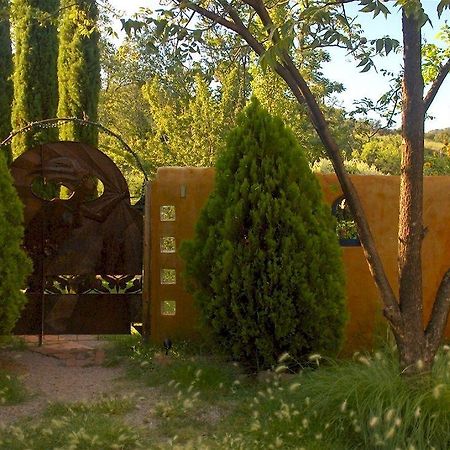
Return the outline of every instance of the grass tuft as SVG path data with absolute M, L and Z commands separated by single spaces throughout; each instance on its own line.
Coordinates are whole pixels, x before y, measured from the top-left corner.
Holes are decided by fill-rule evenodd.
M 40 450 L 56 449 L 97 450 L 117 449 L 126 450 L 141 448 L 146 448 L 137 432 L 122 422 L 118 416 L 123 414 L 132 408 L 132 402 L 127 398 L 106 398 L 99 402 L 68 404 L 54 404 L 49 406 L 41 420 L 31 419 L 0 429 L 0 450 L 23 450 L 27 449 Z
M 250 418 L 245 427 L 241 422 L 240 437 L 233 434 L 233 445 L 237 447 L 236 440 L 240 441 L 243 448 L 291 448 L 352 449 L 378 448 L 401 449 L 450 448 L 450 354 L 444 347 L 437 357 L 433 372 L 428 378 L 413 379 L 401 376 L 395 352 L 378 352 L 373 355 L 356 355 L 353 360 L 334 362 L 325 360 L 317 370 L 307 369 L 294 376 L 279 375 L 258 392 L 242 415 L 247 414 Z M 226 445 L 231 435 L 225 434 L 217 441 L 220 448 L 233 448 Z
M 8 405 L 15 404 L 22 402 L 26 399 L 27 393 L 21 381 L 17 376 L 5 371 L 0 370 L 0 406 L 4 405 Z

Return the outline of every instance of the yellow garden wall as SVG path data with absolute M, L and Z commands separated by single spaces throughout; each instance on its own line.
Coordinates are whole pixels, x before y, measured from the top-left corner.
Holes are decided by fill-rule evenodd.
M 192 237 L 198 215 L 214 185 L 214 168 L 159 168 L 156 178 L 149 186 L 146 215 L 148 223 L 146 240 L 151 248 L 146 250 L 151 255 L 150 270 L 145 273 L 146 281 L 151 287 L 144 296 L 144 303 L 150 301 L 149 316 L 144 319 L 150 323 L 151 339 L 160 344 L 166 336 L 175 339 L 194 339 L 198 337 L 197 313 L 191 296 L 185 291 L 182 277 L 183 263 L 178 254 L 180 242 Z M 426 317 L 430 312 L 433 300 L 442 276 L 450 265 L 450 212 L 450 177 L 426 177 L 424 191 L 424 223 L 427 228 L 423 249 L 424 308 Z M 361 247 L 342 247 L 347 281 L 347 299 L 350 319 L 347 325 L 345 352 L 371 348 L 377 328 L 384 323 L 381 319 L 381 306 L 378 294 L 368 269 Z M 359 194 L 389 279 L 397 289 L 396 265 L 398 210 L 399 177 L 383 176 L 350 176 Z M 325 199 L 330 205 L 342 194 L 335 175 L 318 175 Z M 175 252 L 161 252 L 161 241 L 164 237 L 175 238 Z M 161 208 L 165 206 L 175 207 L 175 220 L 161 220 Z M 176 282 L 161 279 L 161 269 L 175 269 Z M 446 337 L 450 338 L 450 326 L 447 326 Z M 162 208 L 166 212 L 173 208 Z M 164 214 L 163 219 L 169 218 Z

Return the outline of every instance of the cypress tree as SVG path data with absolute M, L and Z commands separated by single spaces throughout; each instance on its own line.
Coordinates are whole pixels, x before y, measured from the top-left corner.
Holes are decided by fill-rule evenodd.
M 56 117 L 57 103 L 57 29 L 55 21 L 55 15 L 58 9 L 58 0 L 12 0 L 12 17 L 14 33 L 15 52 L 14 57 L 14 97 L 12 115 L 12 121 L 14 130 L 33 121 Z M 53 128 L 47 128 L 33 134 L 20 134 L 13 139 L 13 151 L 17 155 L 39 143 L 50 142 L 57 139 L 57 130 Z
M 281 354 L 287 352 L 298 361 L 304 359 L 313 352 L 329 355 L 335 354 L 341 346 L 345 321 L 344 281 L 340 250 L 334 230 L 334 221 L 329 207 L 324 204 L 320 187 L 293 135 L 278 118 L 274 118 L 254 99 L 238 119 L 238 125 L 229 135 L 226 148 L 217 161 L 215 187 L 200 215 L 194 240 L 183 243 L 181 252 L 186 264 L 185 274 L 198 305 L 204 322 L 210 329 L 217 345 L 231 357 L 244 362 L 251 368 L 258 370 L 273 366 Z
M 61 8 L 58 66 L 59 100 L 58 109 L 58 117 L 70 117 L 87 118 L 92 121 L 97 121 L 100 84 L 99 39 L 97 28 L 98 11 L 95 0 L 61 0 Z M 69 140 L 80 141 L 97 147 L 98 141 L 98 130 L 93 127 L 88 127 L 73 123 L 61 125 L 59 137 L 63 140 Z
M 12 330 L 26 301 L 26 296 L 21 290 L 24 286 L 25 281 L 31 270 L 31 264 L 21 247 L 23 236 L 23 229 L 22 225 L 23 217 L 22 211 L 23 207 L 13 186 L 12 178 L 9 172 L 4 155 L 0 153 L 0 335 L 7 334 Z
M 11 133 L 11 111 L 13 95 L 12 72 L 12 55 L 9 12 L 9 0 L 0 0 L 0 142 Z M 6 153 L 8 164 L 12 161 L 11 147 L 9 145 L 0 149 Z

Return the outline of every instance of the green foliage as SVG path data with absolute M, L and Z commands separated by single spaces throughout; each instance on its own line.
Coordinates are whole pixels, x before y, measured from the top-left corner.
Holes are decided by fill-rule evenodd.
M 398 133 L 373 138 L 363 146 L 360 152 L 354 152 L 355 158 L 378 170 L 380 173 L 390 175 L 400 175 L 402 138 Z M 430 133 L 430 137 L 437 139 L 437 142 L 429 139 L 425 139 L 424 166 L 424 175 L 445 175 L 450 174 L 450 155 L 447 150 L 448 146 L 439 143 L 440 139 L 446 141 L 446 132 L 438 132 Z
M 136 346 L 128 347 L 128 354 L 133 362 L 138 352 L 142 376 L 155 396 L 155 386 L 162 386 L 154 411 L 163 431 L 160 436 L 151 435 L 154 446 L 158 448 L 158 438 L 167 443 L 168 439 L 179 448 L 241 449 L 246 450 L 274 448 L 332 450 L 385 448 L 390 449 L 445 449 L 449 447 L 448 429 L 450 418 L 450 349 L 445 345 L 438 353 L 432 374 L 425 380 L 406 378 L 400 374 L 396 352 L 388 345 L 371 355 L 355 353 L 351 359 L 335 361 L 316 355 L 310 356 L 312 366 L 295 374 L 286 373 L 287 367 L 294 362 L 284 355 L 275 371 L 260 374 L 256 377 L 245 376 L 235 367 L 217 361 L 215 356 L 203 357 L 187 352 L 193 345 L 188 343 L 171 355 L 165 364 L 150 370 L 156 350 L 146 357 L 139 342 L 135 342 Z M 121 343 L 131 343 L 128 338 L 121 337 Z
M 376 137 L 364 144 L 359 155 L 357 157 L 371 166 L 373 166 L 382 173 L 392 175 L 399 175 L 400 171 L 401 155 L 400 151 L 402 143 L 402 139 L 400 135 L 396 134 L 395 135 L 391 135 Z
M 204 321 L 212 330 L 215 340 L 221 349 L 233 358 L 245 361 L 252 368 L 261 369 L 273 365 L 280 354 L 287 351 L 297 358 L 305 358 L 309 353 L 317 351 L 332 354 L 338 350 L 342 339 L 345 316 L 343 275 L 339 249 L 329 209 L 323 202 L 319 186 L 291 132 L 286 129 L 280 119 L 274 119 L 254 100 L 238 121 L 238 125 L 229 136 L 226 149 L 217 162 L 216 185 L 199 219 L 194 240 L 183 244 L 182 255 L 186 262 L 186 272 Z
M 165 88 L 159 78 L 155 78 L 144 86 L 143 91 L 144 98 L 149 104 L 152 121 L 151 137 L 147 144 L 148 152 L 157 166 L 168 165 L 210 166 L 214 164 L 217 155 L 221 150 L 224 137 L 230 126 L 234 121 L 242 101 L 235 89 L 237 72 L 233 69 L 222 81 L 217 97 L 201 75 L 195 76 L 194 92 L 185 96 L 174 95 L 170 90 Z
M 26 301 L 26 296 L 21 290 L 24 286 L 26 278 L 30 274 L 31 264 L 21 247 L 23 236 L 22 217 L 22 205 L 12 183 L 12 178 L 7 167 L 4 157 L 0 153 L 0 334 L 8 334 L 13 328 Z
M 428 139 L 428 145 L 430 141 L 431 140 L 441 144 L 448 145 L 450 142 L 450 128 L 445 128 L 443 129 L 438 129 L 430 131 L 425 134 L 426 144 Z
M 441 148 L 439 151 L 435 151 L 425 148 L 424 161 L 424 175 L 450 175 L 450 155 L 448 151 L 448 147 Z
M 98 14 L 97 6 L 95 0 L 62 0 L 59 33 L 58 76 L 59 92 L 58 117 L 73 117 L 84 118 L 96 122 L 100 87 L 100 70 L 99 49 L 98 45 L 99 35 L 96 25 Z M 93 127 L 87 127 L 72 122 L 60 126 L 59 138 L 63 140 L 71 140 L 83 142 L 98 147 L 98 130 Z
M 204 72 L 196 65 L 185 67 L 181 61 L 173 56 L 170 45 L 159 45 L 157 55 L 150 52 L 143 37 L 130 37 L 117 49 L 106 42 L 101 41 L 102 66 L 105 72 L 105 80 L 101 94 L 99 112 L 100 122 L 118 132 L 138 154 L 148 173 L 153 175 L 158 167 L 178 165 L 209 166 L 214 163 L 217 154 L 220 150 L 225 132 L 234 124 L 236 116 L 245 101 L 240 78 L 241 72 L 229 64 L 217 70 L 214 84 L 208 74 L 210 67 Z M 142 185 L 142 176 L 131 159 L 110 138 L 100 135 L 101 148 L 118 164 L 131 186 L 131 190 L 136 196 Z
M 151 121 L 147 106 L 142 94 L 142 85 L 146 76 L 141 60 L 142 56 L 135 46 L 127 42 L 117 49 L 103 40 L 99 42 L 102 71 L 104 75 L 104 88 L 101 89 L 98 110 L 99 122 L 118 133 L 137 154 L 144 165 L 148 174 L 155 170 L 152 159 L 146 153 L 145 144 Z M 114 139 L 102 132 L 99 136 L 99 148 L 111 157 L 126 178 L 132 197 L 140 197 L 143 181 L 143 174 L 136 165 L 134 158 Z
M 43 418 L 39 420 L 33 419 L 23 420 L 16 425 L 7 426 L 0 430 L 0 450 L 23 450 L 32 448 L 34 450 L 63 449 L 75 448 L 81 450 L 97 450 L 114 449 L 131 450 L 141 447 L 142 438 L 129 426 L 124 424 L 119 417 L 133 408 L 130 398 L 124 397 L 118 398 L 107 398 L 97 402 L 71 404 L 73 405 L 53 404 L 48 407 Z
M 354 360 L 334 362 L 317 359 L 317 370 L 307 370 L 294 377 L 276 377 L 253 398 L 242 412 L 242 417 L 248 417 L 247 426 L 227 425 L 234 431 L 218 438 L 218 448 L 226 449 L 300 448 L 337 450 L 386 448 L 391 449 L 448 449 L 450 444 L 448 429 L 450 422 L 449 355 L 447 346 L 445 351 L 439 353 L 432 375 L 426 381 L 408 379 L 400 375 L 396 354 L 390 351 L 378 352 L 373 356 L 355 354 Z
M 57 56 L 58 50 L 56 25 L 52 19 L 58 8 L 58 0 L 15 0 L 12 4 L 12 17 L 14 36 L 14 97 L 12 115 L 13 128 L 17 129 L 33 121 L 55 117 L 58 103 L 57 74 Z M 15 137 L 12 144 L 14 154 L 17 155 L 39 143 L 57 140 L 57 130 L 53 128 L 46 128 L 34 134 L 20 134 Z
M 26 399 L 27 395 L 26 391 L 23 385 L 17 376 L 2 370 L 0 370 L 0 407 L 7 405 L 20 403 Z
M 9 14 L 9 0 L 0 0 L 0 142 L 10 134 L 11 130 L 11 109 L 13 97 L 12 70 L 12 53 Z M 0 149 L 6 153 L 9 164 L 12 159 L 12 155 L 10 145 Z
M 311 163 L 326 155 L 325 149 L 309 119 L 305 106 L 300 106 L 281 78 L 273 72 L 264 72 L 261 67 L 255 65 L 250 68 L 252 79 L 251 83 L 252 93 L 260 100 L 262 105 L 272 114 L 279 116 L 291 129 L 295 135 L 300 146 L 305 149 L 307 159 Z M 301 55 L 301 63 L 303 76 L 311 83 L 312 90 L 321 103 L 335 93 L 344 90 L 340 83 L 334 83 L 325 78 L 321 70 L 322 64 L 330 59 L 325 52 L 316 52 Z M 352 149 L 360 145 L 354 129 L 354 123 L 348 120 L 344 112 L 336 108 L 324 106 L 324 112 L 338 142 L 344 154 L 348 156 L 352 154 Z
M 358 159 L 353 158 L 349 160 L 344 160 L 344 165 L 346 169 L 349 174 L 362 175 L 382 175 L 383 173 L 379 171 L 376 167 Z M 322 158 L 317 161 L 311 166 L 311 170 L 316 173 L 328 174 L 329 173 L 334 173 L 334 169 L 330 160 L 325 158 Z
M 299 144 L 303 148 L 307 151 L 308 160 L 313 161 L 324 154 L 324 149 L 322 144 L 309 120 L 305 109 L 301 109 L 295 99 L 279 77 L 275 73 L 269 72 L 264 72 L 261 67 L 255 66 L 251 68 L 252 80 L 252 92 L 260 101 L 263 106 L 272 114 L 282 118 L 285 123 L 287 123 L 295 134 Z

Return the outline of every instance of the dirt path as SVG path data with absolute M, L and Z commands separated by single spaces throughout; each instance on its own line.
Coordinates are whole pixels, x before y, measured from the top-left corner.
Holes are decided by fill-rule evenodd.
M 65 361 L 57 358 L 40 354 L 29 350 L 17 352 L 3 352 L 1 356 L 5 366 L 8 360 L 8 370 L 13 369 L 13 373 L 22 378 L 24 384 L 30 394 L 30 399 L 20 404 L 0 407 L 0 424 L 9 424 L 20 418 L 40 415 L 49 402 L 65 402 L 92 401 L 104 394 L 113 395 L 131 391 L 130 387 L 124 379 L 124 369 L 120 367 L 109 368 L 98 365 L 94 365 L 87 367 L 68 367 Z

